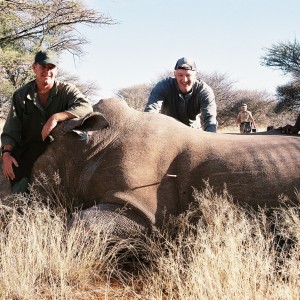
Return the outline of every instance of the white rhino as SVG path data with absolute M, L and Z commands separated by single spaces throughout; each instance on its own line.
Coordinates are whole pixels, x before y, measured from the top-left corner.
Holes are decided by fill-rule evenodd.
M 59 173 L 64 191 L 73 199 L 78 199 L 76 204 L 84 210 L 81 216 L 95 215 L 103 219 L 119 216 L 119 208 L 125 206 L 131 208 L 123 219 L 116 221 L 120 230 L 127 230 L 128 222 L 160 227 L 163 221 L 164 215 L 176 215 L 186 210 L 193 199 L 193 188 L 202 189 L 208 180 L 216 192 L 223 191 L 225 183 L 229 193 L 233 196 L 234 200 L 246 203 L 254 207 L 261 206 L 273 207 L 279 205 L 278 196 L 284 194 L 291 199 L 295 199 L 295 189 L 300 189 L 300 141 L 299 136 L 276 135 L 276 130 L 263 134 L 253 134 L 247 135 L 210 133 L 187 127 L 174 119 L 164 115 L 139 112 L 129 107 L 124 100 L 117 99 L 100 100 L 94 107 L 94 113 L 83 119 L 75 119 L 64 122 L 55 128 L 52 133 L 54 140 L 48 147 L 45 153 L 36 161 L 33 171 L 33 177 L 41 171 L 51 177 L 55 172 Z M 90 209 L 96 205 L 98 210 Z

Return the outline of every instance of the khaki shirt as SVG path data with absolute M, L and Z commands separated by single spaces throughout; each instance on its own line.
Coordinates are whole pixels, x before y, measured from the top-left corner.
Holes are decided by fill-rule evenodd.
M 50 92 L 47 105 L 44 109 L 40 104 L 38 98 L 35 80 L 34 80 L 21 87 L 13 94 L 11 106 L 1 137 L 1 141 L 2 145 L 11 145 L 14 147 L 18 146 L 22 148 L 32 143 L 41 143 L 42 141 L 41 135 L 42 129 L 49 117 L 58 112 L 68 112 L 72 114 L 76 117 L 83 117 L 92 112 L 93 109 L 89 101 L 74 85 L 67 83 L 56 81 Z

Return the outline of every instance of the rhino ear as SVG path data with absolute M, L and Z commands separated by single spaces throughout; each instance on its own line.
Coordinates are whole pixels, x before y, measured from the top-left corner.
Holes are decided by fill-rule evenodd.
M 76 128 L 83 130 L 100 130 L 109 126 L 108 122 L 102 114 L 97 112 L 93 112 L 83 118 L 76 118 L 68 120 L 64 122 L 60 125 L 60 130 L 67 132 L 73 131 Z

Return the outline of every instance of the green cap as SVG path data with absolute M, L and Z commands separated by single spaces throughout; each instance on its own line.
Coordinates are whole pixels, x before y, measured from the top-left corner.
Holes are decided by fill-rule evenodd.
M 58 58 L 56 54 L 56 53 L 49 51 L 40 51 L 36 53 L 34 62 L 40 64 L 40 65 L 51 64 L 57 66 L 58 62 Z

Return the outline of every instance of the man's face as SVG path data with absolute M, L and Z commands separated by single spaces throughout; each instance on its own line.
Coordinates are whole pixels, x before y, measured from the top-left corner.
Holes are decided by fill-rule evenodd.
M 176 79 L 180 90 L 183 94 L 186 94 L 190 92 L 196 79 L 196 71 L 180 69 L 176 70 L 175 69 L 174 74 Z
M 58 72 L 58 68 L 55 65 L 51 64 L 45 64 L 43 65 L 36 63 L 34 64 L 33 65 L 33 70 L 36 76 L 36 80 L 38 84 L 38 85 L 45 86 L 52 86 L 56 77 Z

